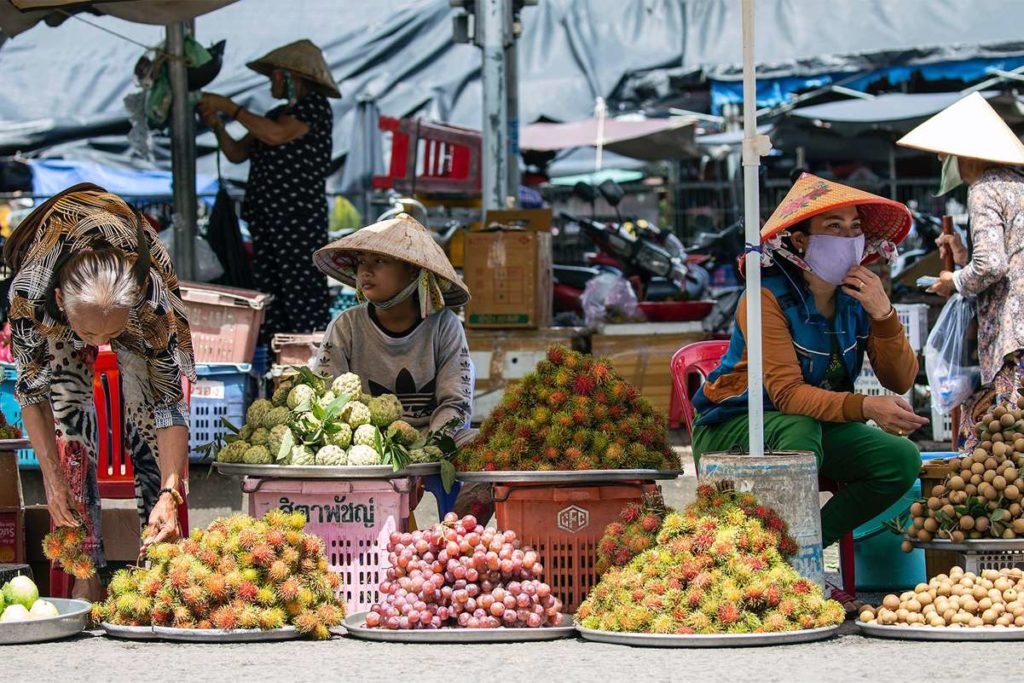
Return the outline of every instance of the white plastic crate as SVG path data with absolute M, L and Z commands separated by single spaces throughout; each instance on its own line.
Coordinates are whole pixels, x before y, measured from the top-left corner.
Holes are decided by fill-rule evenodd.
M 980 574 L 983 570 L 992 569 L 1015 568 L 1024 569 L 1024 551 L 1018 550 L 1011 550 L 1007 551 L 981 553 L 969 552 L 958 552 L 958 563 L 965 571 Z
M 871 367 L 866 355 L 865 357 L 861 373 L 854 384 L 854 389 L 856 393 L 862 394 L 867 396 L 898 395 L 886 389 L 881 383 Z M 906 393 L 901 395 L 907 402 L 912 404 L 913 392 L 913 388 Z
M 918 353 L 922 351 L 928 335 L 928 314 L 929 306 L 925 304 L 894 304 L 897 315 L 904 328 L 906 335 L 913 350 Z
M 952 418 L 950 414 L 943 414 L 937 410 L 933 403 L 932 408 L 931 424 L 934 442 L 952 442 Z

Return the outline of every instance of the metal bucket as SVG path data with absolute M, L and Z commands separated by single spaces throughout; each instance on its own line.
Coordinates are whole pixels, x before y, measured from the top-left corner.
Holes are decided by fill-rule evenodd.
M 773 508 L 788 524 L 790 534 L 799 546 L 798 554 L 789 561 L 800 574 L 824 586 L 824 577 L 817 462 L 812 452 L 786 452 L 766 453 L 758 458 L 746 453 L 706 453 L 700 458 L 698 477 L 700 483 L 714 483 L 726 480 L 731 481 L 737 491 L 752 492 L 762 504 Z

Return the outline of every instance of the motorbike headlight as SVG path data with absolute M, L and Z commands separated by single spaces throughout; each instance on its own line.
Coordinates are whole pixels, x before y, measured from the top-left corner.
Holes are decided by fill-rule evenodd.
M 645 269 L 659 276 L 666 277 L 672 272 L 672 259 L 664 252 L 644 244 L 640 249 L 636 257 L 638 263 Z

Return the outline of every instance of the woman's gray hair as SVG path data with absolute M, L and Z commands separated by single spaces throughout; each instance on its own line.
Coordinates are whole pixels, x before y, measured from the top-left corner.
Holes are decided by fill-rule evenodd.
M 60 273 L 59 281 L 65 310 L 73 310 L 82 305 L 97 307 L 104 313 L 132 308 L 138 301 L 140 290 L 130 261 L 122 250 L 115 248 L 106 248 L 77 254 L 65 264 Z

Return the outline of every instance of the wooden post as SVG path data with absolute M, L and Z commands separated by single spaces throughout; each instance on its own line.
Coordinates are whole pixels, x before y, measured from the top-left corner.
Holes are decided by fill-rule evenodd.
M 961 411 L 959 405 L 951 410 L 951 450 L 957 450 L 957 437 L 959 430 L 959 425 L 961 418 Z M 945 256 L 943 260 L 943 269 L 950 272 L 954 271 L 955 265 L 952 248 L 948 248 Z M 942 217 L 943 235 L 953 235 L 953 222 L 952 217 L 947 214 Z

